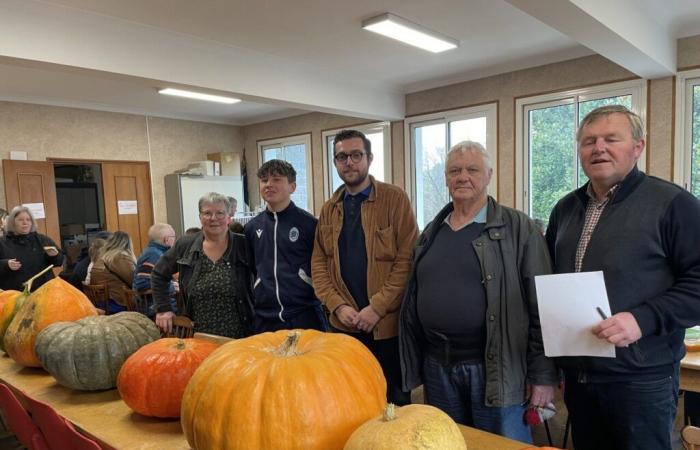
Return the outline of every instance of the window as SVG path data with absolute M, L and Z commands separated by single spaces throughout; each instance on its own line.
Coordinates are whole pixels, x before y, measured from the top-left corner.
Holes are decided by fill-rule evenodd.
M 313 213 L 313 192 L 311 166 L 311 138 L 310 134 L 302 135 L 263 141 L 258 141 L 259 161 L 263 163 L 273 159 L 280 159 L 289 162 L 294 168 L 296 172 L 296 189 L 291 197 L 293 202 L 301 208 Z
M 613 104 L 622 104 L 638 114 L 645 120 L 646 86 L 643 80 L 626 82 L 520 99 L 516 101 L 516 191 L 516 205 L 532 217 L 547 222 L 551 211 L 558 200 L 572 190 L 586 183 L 587 179 L 580 166 L 577 153 L 576 132 L 579 123 L 589 112 L 598 107 Z M 637 164 L 644 171 L 645 152 Z
M 676 138 L 674 161 L 674 181 L 690 191 L 694 195 L 700 198 L 700 70 L 694 70 L 678 74 L 676 92 L 677 98 L 676 103 L 677 107 Z
M 369 172 L 376 180 L 389 183 L 392 183 L 391 170 L 391 147 L 390 126 L 390 122 L 382 122 L 367 125 L 346 127 L 352 129 L 360 131 L 370 140 L 373 157 L 373 161 L 370 167 Z M 325 199 L 329 199 L 335 190 L 339 188 L 343 183 L 338 174 L 334 162 L 334 152 L 333 141 L 336 134 L 345 128 L 340 129 L 330 130 L 322 132 L 325 160 L 324 161 Z
M 489 193 L 496 198 L 497 186 L 497 163 L 498 162 L 496 128 L 497 103 L 490 104 L 409 118 L 405 119 L 406 153 L 406 173 L 407 187 L 416 215 L 419 228 L 423 229 L 450 200 L 445 180 L 445 165 L 447 152 L 451 146 L 465 140 L 475 141 L 483 144 L 490 154 L 493 168 L 493 174 L 489 188 Z

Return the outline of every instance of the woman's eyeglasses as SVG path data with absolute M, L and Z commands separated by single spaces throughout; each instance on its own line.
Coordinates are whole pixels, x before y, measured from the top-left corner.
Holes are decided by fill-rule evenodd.
M 218 211 L 214 212 L 210 211 L 200 211 L 200 216 L 208 220 L 212 220 L 210 219 L 215 218 L 218 220 L 222 219 L 228 216 L 228 214 L 224 211 Z

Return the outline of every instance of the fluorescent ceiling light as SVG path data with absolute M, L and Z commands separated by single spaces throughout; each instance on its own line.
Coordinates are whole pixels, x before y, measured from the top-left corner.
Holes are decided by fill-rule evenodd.
M 431 52 L 437 53 L 456 48 L 459 44 L 459 41 L 426 28 L 390 13 L 387 13 L 368 19 L 362 22 L 362 27 L 367 30 L 395 39 Z
M 177 89 L 171 88 L 165 88 L 158 91 L 160 94 L 176 96 L 208 101 L 228 104 L 232 104 L 242 101 L 239 99 L 234 98 L 201 93 Z

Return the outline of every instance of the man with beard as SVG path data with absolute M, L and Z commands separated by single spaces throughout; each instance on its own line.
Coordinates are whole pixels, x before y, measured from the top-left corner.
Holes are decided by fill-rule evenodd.
M 246 224 L 243 230 L 251 253 L 254 258 L 253 266 L 256 277 L 253 290 L 254 300 L 254 318 L 253 329 L 255 333 L 297 328 L 327 330 L 327 321 L 320 303 L 314 294 L 310 266 L 317 220 L 314 216 L 295 205 L 290 197 L 296 188 L 296 171 L 288 161 L 274 159 L 264 163 L 257 172 L 261 197 L 267 204 L 266 209 Z
M 370 142 L 363 133 L 355 130 L 342 130 L 334 139 L 334 162 L 338 173 L 344 183 L 323 206 L 319 219 L 312 259 L 312 273 L 316 294 L 331 313 L 330 321 L 332 330 L 351 334 L 369 348 L 381 364 L 387 381 L 388 401 L 400 405 L 410 404 L 410 393 L 402 391 L 397 332 L 399 310 L 411 266 L 410 256 L 417 237 L 417 226 L 409 200 L 405 192 L 398 187 L 377 181 L 367 173 L 373 158 Z

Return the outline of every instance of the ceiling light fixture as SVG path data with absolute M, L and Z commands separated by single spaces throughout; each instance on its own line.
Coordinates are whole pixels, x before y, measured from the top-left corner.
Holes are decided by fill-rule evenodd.
M 426 28 L 390 13 L 385 13 L 378 16 L 362 21 L 362 28 L 403 42 L 431 52 L 437 53 L 456 48 L 459 44 L 459 41 Z
M 234 98 L 201 93 L 177 89 L 172 88 L 158 89 L 158 93 L 166 95 L 176 96 L 207 101 L 214 102 L 229 104 L 233 104 L 241 101 L 240 99 Z

